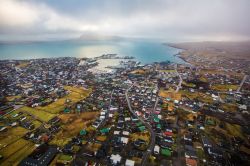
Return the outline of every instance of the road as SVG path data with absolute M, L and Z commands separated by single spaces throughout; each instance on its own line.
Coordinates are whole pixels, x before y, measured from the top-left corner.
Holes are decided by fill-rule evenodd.
M 111 93 L 111 95 L 109 105 L 109 109 L 111 108 L 112 99 L 114 90 L 114 88 Z M 109 111 L 109 110 L 108 110 L 108 111 Z
M 146 122 L 134 112 L 131 106 L 128 95 L 128 91 L 133 87 L 133 85 L 127 89 L 125 93 L 126 98 L 127 102 L 130 112 L 142 122 L 146 127 L 149 130 L 150 134 L 150 144 L 146 152 L 144 153 L 141 164 L 142 166 L 146 165 L 146 164 L 148 160 L 148 158 L 152 152 L 154 148 L 155 144 L 155 134 L 151 126 L 151 125 Z
M 248 76 L 249 75 L 245 75 L 242 80 L 239 87 L 236 92 L 240 92 L 241 89 L 244 83 Z
M 177 93 L 181 87 L 183 80 L 181 76 L 177 70 L 177 63 L 175 66 L 175 70 L 177 74 L 178 75 L 180 80 L 178 85 L 177 86 L 175 93 Z

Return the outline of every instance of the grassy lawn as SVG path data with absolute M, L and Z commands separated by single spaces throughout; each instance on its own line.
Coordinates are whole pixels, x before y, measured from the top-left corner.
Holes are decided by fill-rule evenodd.
M 65 114 L 59 115 L 59 117 L 62 121 L 62 130 L 60 130 L 60 132 L 56 134 L 52 141 L 50 141 L 50 144 L 54 144 L 60 146 L 64 146 L 70 139 L 78 134 L 79 134 L 80 130 L 87 128 L 88 124 L 89 124 L 94 121 L 99 113 L 100 112 L 83 112 L 85 113 L 77 114 Z
M 21 137 L 25 135 L 28 131 L 28 130 L 21 127 L 16 127 L 12 128 L 8 129 L 9 130 L 5 132 L 1 132 L 0 137 L 0 149 L 1 149 L 5 146 L 14 142 L 20 138 Z
M 181 90 L 180 93 L 183 95 L 181 96 L 186 96 L 188 98 L 192 100 L 197 98 L 201 101 L 207 103 L 213 103 L 213 100 L 211 96 L 204 94 L 206 93 L 196 92 L 192 92 L 194 93 L 190 92 Z
M 91 90 L 87 90 L 82 88 L 73 87 L 69 86 L 65 86 L 64 89 L 68 90 L 70 92 L 67 96 L 63 97 L 52 103 L 46 106 L 42 107 L 40 106 L 35 108 L 42 111 L 50 112 L 48 113 L 56 114 L 62 111 L 65 107 L 65 103 L 66 99 L 67 99 L 71 100 L 72 104 L 84 99 L 85 98 L 91 93 Z
M 53 114 L 52 114 L 48 112 L 41 110 L 36 109 L 38 108 L 33 108 L 25 106 L 20 108 L 19 107 L 18 111 L 25 112 L 29 113 L 37 117 L 43 121 L 47 122 L 51 119 L 57 115 Z
M 202 102 L 211 104 L 212 103 L 214 102 L 212 97 L 207 95 L 203 95 L 200 99 Z
M 16 67 L 20 68 L 24 68 L 28 66 L 30 62 L 28 61 L 23 61 L 19 63 Z
M 183 95 L 181 96 L 185 96 L 190 99 L 194 99 L 200 97 L 199 93 L 198 92 L 194 92 L 192 93 L 188 91 L 184 91 L 182 90 L 179 92 Z
M 147 71 L 140 69 L 138 69 L 131 72 L 133 74 L 145 74 L 146 72 Z
M 166 98 L 171 98 L 173 100 L 180 100 L 181 98 L 181 93 L 175 93 L 175 90 L 172 89 L 168 90 L 160 89 L 159 94 L 159 96 Z
M 204 151 L 200 148 L 197 148 L 197 155 L 199 159 L 204 159 L 205 157 Z
M 20 99 L 22 97 L 19 95 L 17 96 L 9 96 L 7 97 L 7 101 L 14 101 L 16 99 Z
M 218 84 L 214 84 L 216 85 L 212 85 L 211 89 L 218 91 L 229 91 L 229 89 L 236 90 L 237 90 L 238 86 L 239 85 L 233 85 L 225 84 L 227 85 Z
M 173 70 L 169 69 L 171 70 L 161 70 L 159 71 L 171 73 L 176 72 L 176 71 L 172 69 Z
M 130 140 L 134 141 L 138 139 L 142 139 L 142 140 L 146 141 L 147 144 L 149 144 L 150 140 L 150 134 L 148 132 L 144 133 L 138 132 L 139 133 L 134 133 L 130 134 Z
M 107 136 L 98 136 L 97 135 L 96 140 L 103 142 L 107 139 Z
M 22 160 L 30 154 L 31 154 L 35 147 L 33 143 L 25 140 L 23 139 L 21 139 L 8 146 L 0 151 L 0 154 L 4 156 L 4 158 L 1 162 L 1 165 L 10 166 L 14 165 L 18 165 Z
M 220 108 L 225 111 L 228 112 L 236 112 L 238 108 L 239 107 L 235 104 L 229 103 L 224 103 Z
M 228 133 L 229 134 L 233 136 L 237 136 L 243 138 L 244 140 L 244 137 L 242 133 L 241 126 L 239 125 L 234 124 L 224 123 L 226 124 L 225 127 Z
M 196 85 L 192 83 L 188 83 L 184 81 L 182 83 L 183 85 L 188 87 L 195 88 L 196 86 Z
M 208 79 L 204 76 L 203 76 L 198 79 L 203 82 L 208 82 Z
M 86 148 L 91 151 L 94 152 L 98 151 L 102 145 L 103 144 L 97 143 L 91 143 L 89 144 L 88 144 Z

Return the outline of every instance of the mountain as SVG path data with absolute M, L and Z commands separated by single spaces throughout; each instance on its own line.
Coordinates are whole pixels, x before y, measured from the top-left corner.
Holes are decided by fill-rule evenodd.
M 110 40 L 114 40 L 112 41 L 117 40 L 122 40 L 125 38 L 118 36 L 112 36 L 104 35 L 89 33 L 91 34 L 82 34 L 79 39 L 82 40 L 89 40 L 98 41 L 102 41 L 106 40 L 104 41 Z

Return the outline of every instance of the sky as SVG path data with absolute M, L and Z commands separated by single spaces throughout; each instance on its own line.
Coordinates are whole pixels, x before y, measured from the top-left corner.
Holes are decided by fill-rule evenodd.
M 78 37 L 82 34 L 94 34 L 111 35 L 131 37 L 154 38 L 160 38 L 169 41 L 219 41 L 250 40 L 250 19 L 249 15 L 250 7 L 250 0 L 0 0 L 0 40 L 29 40 L 73 38 Z

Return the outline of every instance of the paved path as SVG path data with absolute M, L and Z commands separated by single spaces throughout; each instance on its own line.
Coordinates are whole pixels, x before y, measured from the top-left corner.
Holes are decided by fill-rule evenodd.
M 245 75 L 242 80 L 238 89 L 237 88 L 237 92 L 241 92 L 240 91 L 244 83 L 248 76 L 249 75 Z
M 178 75 L 180 80 L 178 86 L 177 84 L 177 88 L 175 92 L 176 93 L 177 93 L 181 87 L 183 80 L 181 76 L 177 70 L 177 63 L 175 66 L 175 70 L 177 74 Z
M 128 105 L 130 112 L 142 122 L 148 129 L 150 133 L 150 144 L 146 152 L 144 153 L 141 164 L 143 166 L 147 164 L 148 158 L 152 152 L 154 148 L 155 144 L 155 134 L 151 126 L 151 125 L 144 121 L 141 117 L 137 116 L 137 115 L 132 109 L 129 99 L 128 95 L 128 91 L 134 86 L 132 85 L 131 87 L 126 90 L 125 94 Z

